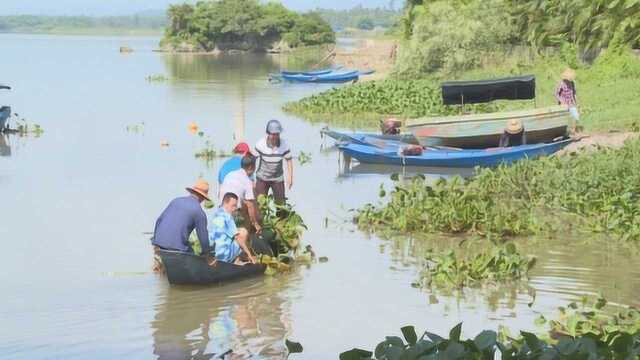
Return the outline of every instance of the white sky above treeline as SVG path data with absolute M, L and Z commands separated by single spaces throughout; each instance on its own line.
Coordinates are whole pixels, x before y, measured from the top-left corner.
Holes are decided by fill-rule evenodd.
M 127 15 L 150 10 L 164 10 L 170 4 L 185 2 L 182 0 L 0 0 L 0 15 L 14 15 L 21 14 L 44 15 L 83 15 L 96 16 Z M 279 0 L 286 6 L 292 9 L 301 11 L 313 9 L 319 7 L 324 8 L 347 9 L 359 5 L 370 8 L 390 6 L 391 0 Z M 396 8 L 402 5 L 405 0 L 394 0 Z

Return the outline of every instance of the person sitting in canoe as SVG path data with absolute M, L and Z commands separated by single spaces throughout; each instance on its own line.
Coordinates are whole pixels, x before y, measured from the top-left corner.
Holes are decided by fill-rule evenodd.
M 515 119 L 509 120 L 505 129 L 503 133 L 500 138 L 499 147 L 508 147 L 522 145 L 526 145 L 526 135 L 524 127 L 519 119 Z
M 223 196 L 227 193 L 232 193 L 236 195 L 238 199 L 237 203 L 237 207 L 243 217 L 251 221 L 246 227 L 248 228 L 253 227 L 257 233 L 260 233 L 262 228 L 259 222 L 258 209 L 254 192 L 254 186 L 251 177 L 256 168 L 256 158 L 249 153 L 242 157 L 241 164 L 241 169 L 232 171 L 225 176 L 219 192 Z M 224 198 L 221 197 L 219 203 L 221 206 Z
M 209 244 L 209 234 L 207 228 L 207 217 L 200 204 L 205 200 L 210 200 L 208 196 L 209 189 L 209 185 L 207 181 L 200 179 L 193 186 L 185 188 L 191 195 L 177 198 L 171 201 L 167 207 L 156 221 L 152 243 L 155 249 L 159 248 L 166 250 L 170 250 L 194 253 L 189 243 L 189 237 L 193 230 L 195 229 L 203 254 L 210 254 L 214 251 Z M 215 266 L 216 259 L 207 255 L 207 263 L 211 266 Z
M 215 256 L 217 260 L 238 265 L 245 265 L 249 263 L 255 264 L 256 260 L 249 247 L 249 232 L 244 228 L 237 228 L 233 216 L 232 216 L 238 205 L 238 197 L 235 193 L 228 192 L 223 195 L 221 206 L 215 210 L 211 219 L 210 233 L 209 234 L 210 247 L 215 249 Z
M 236 155 L 228 159 L 223 163 L 218 172 L 218 183 L 220 186 L 223 182 L 226 175 L 233 171 L 240 170 L 242 157 L 251 152 L 250 146 L 244 142 L 240 142 L 234 147 L 233 152 Z M 219 194 L 220 196 L 225 194 Z

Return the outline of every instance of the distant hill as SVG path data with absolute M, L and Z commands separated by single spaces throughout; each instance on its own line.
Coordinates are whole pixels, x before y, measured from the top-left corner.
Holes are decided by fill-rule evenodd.
M 40 16 L 28 15 L 0 16 L 0 32 L 9 33 L 40 33 L 63 34 L 157 34 L 162 33 L 167 23 L 165 12 L 161 10 L 149 10 L 129 16 L 116 16 L 100 17 L 78 16 Z

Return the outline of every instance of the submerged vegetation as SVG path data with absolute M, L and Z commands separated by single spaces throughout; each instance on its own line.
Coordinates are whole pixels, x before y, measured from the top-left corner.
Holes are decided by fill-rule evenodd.
M 193 4 L 171 5 L 168 11 L 169 23 L 161 46 L 176 51 L 221 51 L 232 50 L 255 51 L 279 51 L 304 46 L 335 43 L 335 35 L 329 24 L 315 13 L 301 14 L 286 9 L 282 4 L 273 2 L 262 4 L 256 0 L 207 0 Z
M 629 140 L 622 149 L 603 149 L 597 152 L 547 158 L 533 161 L 522 161 L 509 166 L 480 170 L 476 177 L 466 180 L 456 177 L 450 180 L 441 179 L 434 184 L 429 184 L 420 176 L 406 182 L 396 181 L 394 188 L 387 196 L 383 188 L 380 195 L 388 200 L 384 205 L 368 204 L 357 212 L 356 220 L 361 228 L 374 230 L 383 228 L 401 232 L 454 233 L 476 234 L 488 237 L 531 235 L 554 226 L 559 217 L 567 217 L 565 226 L 583 224 L 592 231 L 610 234 L 629 241 L 640 242 L 640 139 Z
M 527 273 L 535 265 L 535 258 L 521 255 L 517 250 L 514 244 L 508 244 L 505 246 L 496 248 L 491 251 L 486 251 L 466 257 L 457 256 L 453 249 L 443 253 L 428 252 L 426 256 L 427 264 L 421 275 L 421 283 L 427 287 L 462 288 L 468 286 L 476 286 L 488 283 L 519 280 L 526 277 Z

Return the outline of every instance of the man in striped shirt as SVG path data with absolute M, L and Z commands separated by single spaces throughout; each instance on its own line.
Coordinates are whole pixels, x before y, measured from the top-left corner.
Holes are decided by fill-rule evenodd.
M 286 187 L 290 190 L 293 184 L 293 164 L 291 151 L 287 142 L 279 136 L 283 129 L 278 120 L 269 120 L 266 131 L 267 135 L 256 144 L 256 151 L 260 160 L 256 175 L 256 196 L 263 195 L 268 195 L 270 188 L 277 204 L 283 204 L 285 201 L 285 180 L 284 163 L 286 160 L 287 166 L 286 177 Z

